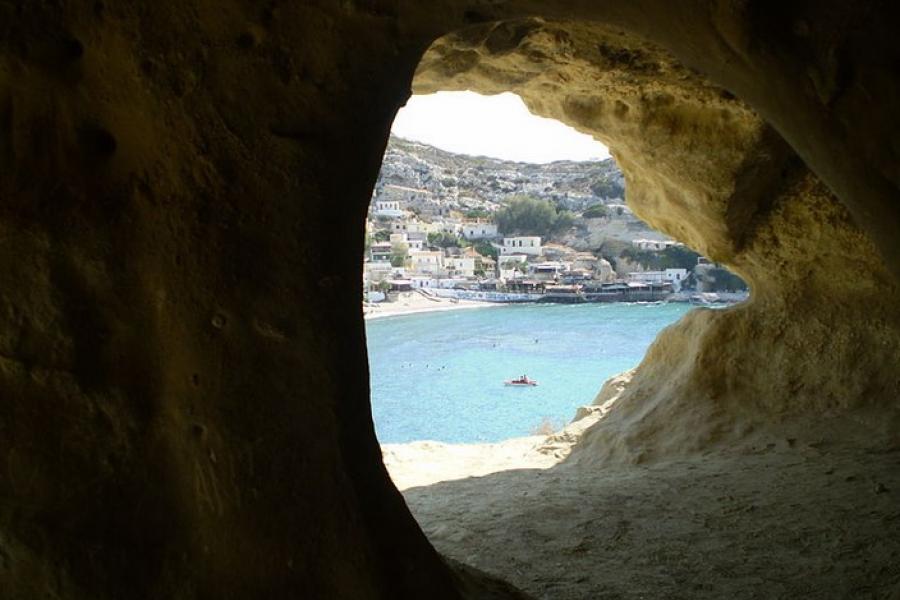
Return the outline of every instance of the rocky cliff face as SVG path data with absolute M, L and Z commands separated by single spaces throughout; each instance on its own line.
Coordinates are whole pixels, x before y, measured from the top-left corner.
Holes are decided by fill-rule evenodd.
M 423 536 L 384 471 L 368 408 L 367 366 L 358 281 L 365 215 L 393 117 L 410 90 L 463 89 L 519 92 L 534 111 L 595 134 L 612 148 L 628 184 L 628 203 L 648 222 L 733 268 L 754 286 L 750 304 L 732 311 L 696 314 L 663 334 L 630 384 L 633 391 L 600 429 L 585 434 L 584 455 L 613 460 L 710 450 L 789 420 L 830 438 L 851 436 L 840 424 L 857 423 L 869 446 L 888 449 L 897 435 L 900 224 L 895 67 L 900 59 L 894 14 L 883 3 L 720 1 L 511 2 L 366 0 L 253 3 L 234 0 L 161 0 L 153 4 L 125 2 L 0 3 L 0 515 L 0 590 L 13 598 L 509 598 L 514 591 L 447 567 Z

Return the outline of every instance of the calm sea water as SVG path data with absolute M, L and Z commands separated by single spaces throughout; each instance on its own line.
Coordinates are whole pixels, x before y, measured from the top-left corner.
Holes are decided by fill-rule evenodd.
M 495 307 L 384 318 L 367 322 L 373 417 L 380 442 L 400 443 L 418 440 L 433 440 L 456 443 L 494 441 L 531 434 L 546 417 L 557 426 L 569 422 L 578 406 L 590 404 L 606 378 L 636 366 L 660 330 L 678 319 L 691 308 L 685 304 L 606 304 L 550 305 Z M 503 381 L 524 374 L 538 381 L 540 386 L 523 388 L 504 386 Z

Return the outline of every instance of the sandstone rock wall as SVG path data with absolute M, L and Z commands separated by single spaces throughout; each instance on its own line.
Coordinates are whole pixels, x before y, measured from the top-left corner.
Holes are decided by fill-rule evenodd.
M 609 142 L 628 174 L 633 208 L 665 231 L 732 266 L 756 286 L 752 304 L 732 312 L 696 315 L 663 336 L 632 383 L 635 391 L 612 423 L 636 426 L 610 434 L 611 457 L 707 446 L 721 431 L 779 411 L 862 410 L 886 416 L 896 389 L 896 299 L 885 267 L 896 269 L 898 216 L 893 16 L 879 3 L 793 2 L 773 12 L 765 2 L 542 2 L 368 0 L 281 2 L 218 1 L 0 2 L 0 590 L 14 598 L 397 598 L 510 597 L 515 592 L 448 570 L 421 534 L 383 470 L 368 408 L 367 368 L 358 286 L 364 214 L 394 113 L 407 96 L 419 57 L 435 39 L 451 32 L 425 57 L 416 86 L 519 91 L 536 112 L 560 118 Z M 875 244 L 875 249 L 807 166 L 835 193 Z M 762 269 L 781 274 L 767 285 L 754 276 Z M 854 360 L 852 378 L 834 375 Z M 761 369 L 776 361 L 773 379 Z M 695 424 L 698 440 L 684 439 Z
M 627 201 L 636 213 L 656 227 L 740 273 L 754 290 L 750 303 L 727 311 L 694 313 L 660 336 L 614 411 L 586 435 L 575 454 L 582 460 L 639 460 L 713 448 L 766 430 L 773 436 L 789 421 L 815 438 L 825 435 L 806 422 L 837 418 L 861 420 L 877 429 L 861 435 L 870 442 L 897 444 L 900 332 L 896 284 L 868 236 L 859 229 L 846 209 L 808 169 L 782 138 L 745 104 L 676 63 L 667 52 L 603 28 L 530 19 L 516 23 L 516 46 L 497 49 L 496 38 L 511 35 L 502 26 L 482 25 L 443 39 L 428 51 L 416 76 L 417 90 L 472 89 L 494 93 L 510 88 L 523 96 L 534 112 L 560 119 L 607 143 L 627 176 Z M 851 427 L 845 433 L 860 438 L 860 430 Z M 873 419 L 873 406 L 883 411 Z

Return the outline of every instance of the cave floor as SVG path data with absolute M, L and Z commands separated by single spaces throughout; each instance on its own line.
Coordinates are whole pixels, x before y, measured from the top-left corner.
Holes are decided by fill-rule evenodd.
M 441 553 L 503 578 L 539 599 L 740 598 L 880 598 L 900 599 L 900 451 L 876 453 L 840 448 L 785 447 L 744 454 L 718 454 L 644 466 L 584 467 L 562 463 L 548 468 L 515 468 L 481 476 L 408 487 L 415 462 L 386 460 L 412 511 L 430 540 Z M 423 465 L 431 472 L 439 465 L 441 448 L 433 448 Z

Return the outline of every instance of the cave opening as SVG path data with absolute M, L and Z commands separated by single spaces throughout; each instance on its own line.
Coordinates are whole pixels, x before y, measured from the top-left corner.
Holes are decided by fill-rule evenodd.
M 484 96 L 468 92 L 440 92 L 412 97 L 396 117 L 367 215 L 363 283 L 373 412 L 378 439 L 388 444 L 426 440 L 448 443 L 498 442 L 510 438 L 553 434 L 571 420 L 580 406 L 590 404 L 602 381 L 636 367 L 659 330 L 677 320 L 693 304 L 723 307 L 746 299 L 746 286 L 738 277 L 643 222 L 625 204 L 624 177 L 605 146 L 555 120 L 535 117 L 514 93 Z M 446 314 L 461 308 L 505 309 Z M 426 313 L 443 313 L 427 318 L 395 318 Z
M 742 275 L 753 285 L 753 300 L 724 311 L 694 311 L 658 337 L 638 368 L 610 376 L 592 404 L 577 411 L 575 420 L 562 428 L 546 422 L 531 430 L 541 440 L 454 440 L 482 444 L 386 443 L 381 446 L 386 467 L 430 541 L 447 557 L 486 570 L 540 597 L 587 598 L 613 587 L 624 597 L 665 594 L 675 586 L 694 597 L 724 593 L 752 597 L 755 590 L 731 580 L 725 548 L 736 550 L 752 571 L 785 571 L 783 561 L 797 560 L 798 550 L 781 525 L 810 503 L 805 490 L 820 490 L 830 484 L 820 476 L 799 472 L 786 449 L 819 447 L 816 440 L 802 442 L 804 415 L 748 415 L 747 406 L 758 405 L 768 375 L 749 368 L 748 356 L 769 353 L 765 348 L 729 345 L 734 331 L 772 327 L 764 311 L 785 301 L 784 274 L 768 248 L 781 245 L 801 265 L 822 259 L 787 226 L 814 212 L 834 210 L 836 229 L 843 213 L 821 188 L 810 187 L 804 167 L 779 136 L 740 100 L 681 67 L 672 58 L 602 27 L 573 32 L 562 25 L 528 19 L 473 27 L 436 40 L 420 62 L 412 89 L 419 95 L 451 90 L 520 94 L 533 113 L 556 118 L 614 147 L 630 193 L 628 207 L 670 236 L 702 251 L 695 261 L 731 267 L 716 274 L 743 288 Z M 409 369 L 401 378 L 422 375 L 413 390 L 393 387 L 388 394 L 420 398 L 423 390 L 449 392 L 440 364 L 431 365 L 414 343 L 390 358 Z M 433 338 L 453 351 L 466 352 L 459 339 L 440 335 L 454 328 L 453 319 L 414 326 L 407 335 L 416 342 Z M 369 349 L 374 423 L 393 418 L 379 415 L 380 362 L 372 359 L 384 344 L 374 333 Z M 757 500 L 764 487 L 778 487 L 795 478 L 799 483 L 790 494 L 792 509 Z M 431 420 L 439 415 L 424 402 L 400 408 L 399 422 L 407 424 Z M 768 558 L 744 539 L 759 527 L 775 540 L 776 550 Z M 521 399 L 508 400 L 481 388 L 460 394 L 469 399 L 488 396 L 509 410 L 506 415 L 521 413 Z M 595 560 L 605 551 L 604 568 L 618 573 L 613 585 L 597 572 Z M 733 471 L 733 452 L 755 455 L 744 463 L 748 476 Z M 814 535 L 829 536 L 827 526 L 802 517 L 803 527 Z M 875 519 L 860 523 L 860 537 L 878 537 Z M 860 501 L 833 501 L 827 509 L 833 517 Z M 715 519 L 716 512 L 736 510 L 731 502 L 753 516 Z M 436 402 L 450 413 L 466 412 L 469 406 Z M 543 558 L 549 553 L 566 558 L 549 566 Z M 386 183 L 380 178 L 373 197 L 373 207 Z M 420 433 L 397 442 L 436 438 Z M 484 375 L 489 369 L 481 365 L 466 374 Z M 697 462 L 720 451 L 722 459 Z M 589 204 L 580 210 L 599 212 L 601 207 Z M 877 467 L 867 476 L 885 478 Z M 569 355 L 580 346 L 569 339 Z M 776 352 L 769 359 L 792 361 Z M 480 324 L 459 323 L 476 332 Z M 400 293 L 395 281 L 386 293 Z M 858 468 L 851 458 L 842 468 Z M 392 138 L 386 152 L 397 151 Z
M 900 468 L 900 343 L 897 144 L 897 22 L 884 2 L 696 2 L 686 6 L 660 0 L 525 2 L 361 0 L 257 3 L 161 0 L 151 11 L 138 3 L 0 2 L 0 458 L 0 589 L 8 598 L 36 598 L 522 598 L 515 589 L 462 563 L 502 577 L 535 598 L 895 598 L 900 588 Z M 567 448 L 566 459 L 545 469 L 515 469 L 401 490 L 391 483 L 372 423 L 360 278 L 364 218 L 394 113 L 416 91 L 516 92 L 533 111 L 613 142 L 629 186 L 629 206 L 654 226 L 740 274 L 754 288 L 751 299 L 727 311 L 694 310 L 659 335 L 636 371 L 607 383 L 578 424 L 547 445 L 545 457 Z

